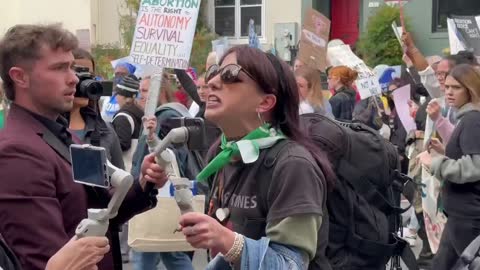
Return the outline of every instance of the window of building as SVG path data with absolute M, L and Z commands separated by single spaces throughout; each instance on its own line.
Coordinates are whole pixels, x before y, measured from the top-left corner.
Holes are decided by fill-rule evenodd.
M 248 37 L 249 31 L 249 20 L 253 18 L 256 34 L 261 37 L 263 34 L 263 26 L 264 22 L 263 13 L 263 0 L 215 0 L 215 31 L 218 35 L 222 36 L 239 38 L 244 37 Z
M 440 32 L 447 31 L 447 18 L 452 15 L 480 15 L 480 0 L 454 0 L 456 1 L 448 0 L 433 0 L 433 13 L 432 32 Z

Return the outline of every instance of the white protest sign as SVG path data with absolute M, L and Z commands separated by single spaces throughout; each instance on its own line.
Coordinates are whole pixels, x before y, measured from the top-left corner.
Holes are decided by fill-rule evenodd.
M 365 63 L 352 52 L 349 45 L 337 45 L 339 46 L 329 47 L 327 51 L 327 58 L 329 62 L 333 67 L 342 65 L 347 66 L 358 72 L 358 77 L 355 83 L 361 98 L 365 99 L 369 97 L 381 94 L 382 92 L 380 85 L 376 76 L 374 72 L 368 68 Z
M 200 0 L 142 0 L 138 14 L 134 37 L 130 54 L 134 63 L 142 65 L 148 65 L 166 68 L 188 69 L 189 62 L 200 4 Z

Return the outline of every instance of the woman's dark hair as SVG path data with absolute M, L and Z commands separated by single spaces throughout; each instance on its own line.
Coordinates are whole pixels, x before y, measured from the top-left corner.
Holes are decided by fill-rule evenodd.
M 94 74 L 96 69 L 96 68 L 94 59 L 92 55 L 87 51 L 83 49 L 79 48 L 78 48 L 74 50 L 73 49 L 73 53 L 74 59 L 86 59 L 91 61 L 92 63 L 93 69 Z
M 304 134 L 300 127 L 299 110 L 300 99 L 294 74 L 286 63 L 270 53 L 266 53 L 260 50 L 245 45 L 230 48 L 220 60 L 220 66 L 226 56 L 233 53 L 236 55 L 238 65 L 245 69 L 253 76 L 263 92 L 267 94 L 272 94 L 276 96 L 277 102 L 273 109 L 272 126 L 280 129 L 287 137 L 305 147 L 312 155 L 323 172 L 327 185 L 330 190 L 333 186 L 336 177 L 325 153 Z
M 451 68 L 455 67 L 455 66 L 463 64 L 476 65 L 478 66 L 479 64 L 475 56 L 472 52 L 468 51 L 459 51 L 457 54 L 448 56 L 444 59 L 448 60 Z

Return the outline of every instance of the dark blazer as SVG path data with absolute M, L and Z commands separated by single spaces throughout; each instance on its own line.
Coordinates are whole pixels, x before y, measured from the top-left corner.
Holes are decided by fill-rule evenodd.
M 23 269 L 44 270 L 49 258 L 55 253 L 75 234 L 75 230 L 80 221 L 87 217 L 87 208 L 105 208 L 110 198 L 109 191 L 99 188 L 86 187 L 76 183 L 72 179 L 69 151 L 68 147 L 64 144 L 26 110 L 16 105 L 12 105 L 5 127 L 0 133 L 0 232 L 19 259 Z M 112 227 L 122 224 L 134 215 L 155 205 L 155 198 L 144 193 L 136 180 L 134 185 L 130 191 L 120 209 L 117 217 L 110 222 Z M 111 254 L 107 254 L 104 259 L 99 265 L 99 269 L 114 269 Z

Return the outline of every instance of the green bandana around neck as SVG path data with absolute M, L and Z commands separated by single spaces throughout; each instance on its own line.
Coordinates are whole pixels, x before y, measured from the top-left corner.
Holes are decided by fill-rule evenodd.
M 197 175 L 197 181 L 202 182 L 206 180 L 206 179 L 220 170 L 229 163 L 232 157 L 240 155 L 244 164 L 254 163 L 258 158 L 260 153 L 260 149 L 266 149 L 271 147 L 278 141 L 286 138 L 281 132 L 271 128 L 269 124 L 265 124 L 249 133 L 242 139 L 236 142 L 227 142 L 227 139 L 223 133 L 221 139 L 221 146 L 222 151 Z

